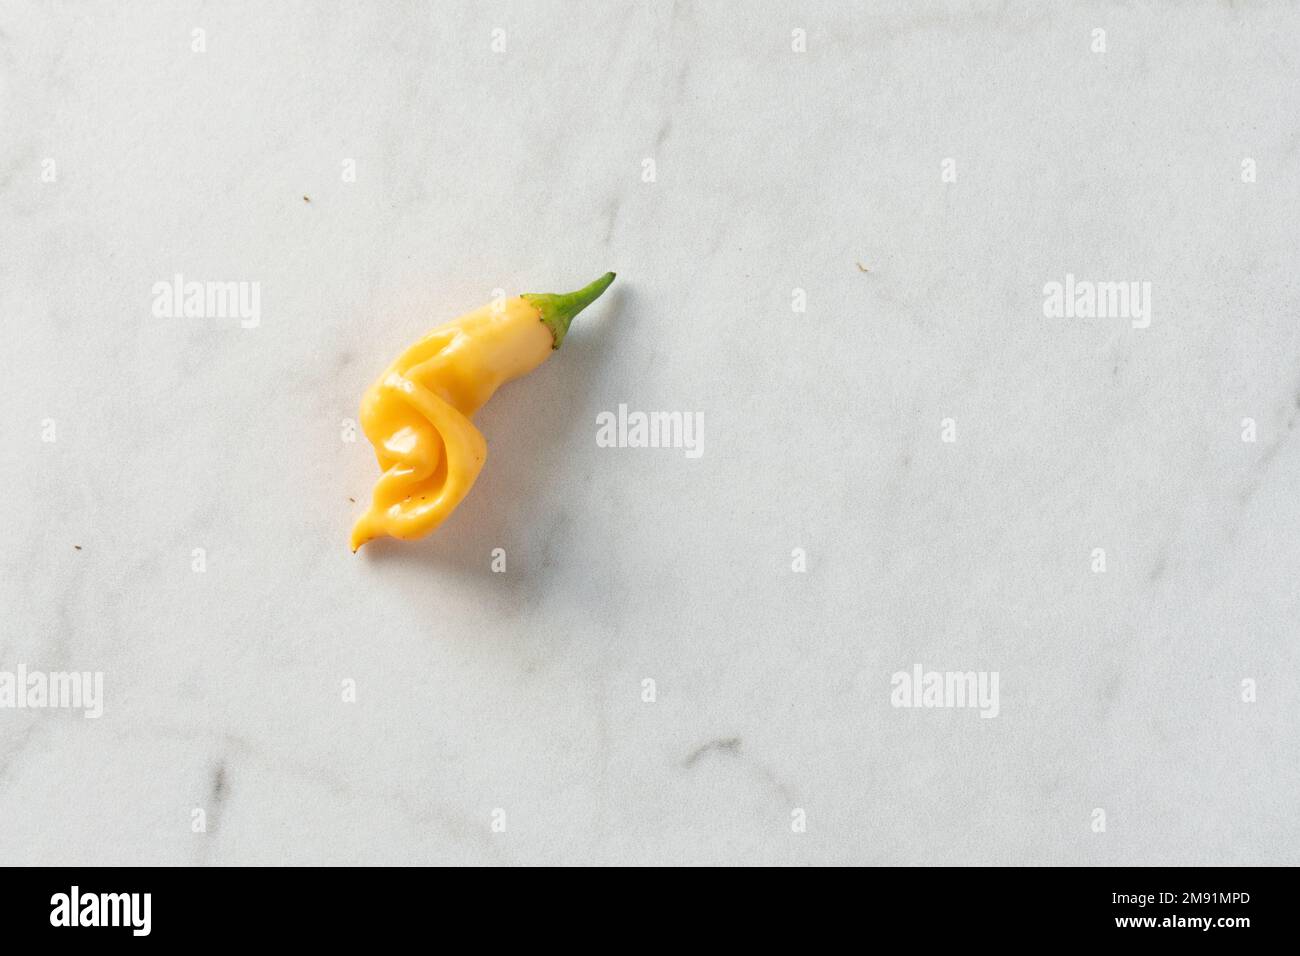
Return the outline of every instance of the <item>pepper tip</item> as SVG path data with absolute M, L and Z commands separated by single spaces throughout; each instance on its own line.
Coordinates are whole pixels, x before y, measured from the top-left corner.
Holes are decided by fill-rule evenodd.
M 574 317 L 599 297 L 616 278 L 616 273 L 610 271 L 577 291 L 566 294 L 542 294 L 526 293 L 522 297 L 538 309 L 540 319 L 551 331 L 553 338 L 553 349 L 558 349 L 562 342 Z

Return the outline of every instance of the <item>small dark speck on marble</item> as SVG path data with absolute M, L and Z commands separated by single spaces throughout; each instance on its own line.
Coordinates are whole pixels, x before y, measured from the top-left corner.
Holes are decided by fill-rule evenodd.
M 228 786 L 226 768 L 223 761 L 216 768 L 213 774 L 213 778 L 211 788 L 213 803 L 220 805 L 226 796 Z

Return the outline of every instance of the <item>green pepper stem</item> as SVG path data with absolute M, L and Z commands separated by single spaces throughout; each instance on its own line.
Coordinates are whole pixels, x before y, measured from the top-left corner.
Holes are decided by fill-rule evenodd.
M 615 273 L 609 272 L 575 292 L 564 294 L 540 294 L 528 293 L 521 296 L 538 309 L 541 321 L 550 329 L 553 337 L 553 349 L 559 348 L 574 317 L 599 297 L 615 278 Z

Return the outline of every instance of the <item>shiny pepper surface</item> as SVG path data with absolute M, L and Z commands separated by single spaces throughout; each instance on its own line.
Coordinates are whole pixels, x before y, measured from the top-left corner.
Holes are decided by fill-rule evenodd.
M 362 428 L 374 446 L 382 474 L 375 487 L 371 506 L 355 523 L 351 537 L 352 550 L 381 535 L 410 540 L 434 531 L 466 497 L 486 462 L 487 443 L 471 419 L 502 384 L 531 372 L 560 347 L 573 317 L 601 294 L 615 278 L 610 272 L 586 287 L 568 295 L 528 294 L 482 307 L 432 330 L 400 355 L 364 394 L 360 416 Z

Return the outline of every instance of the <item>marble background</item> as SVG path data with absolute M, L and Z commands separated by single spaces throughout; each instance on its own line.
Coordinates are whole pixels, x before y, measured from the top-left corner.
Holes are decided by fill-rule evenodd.
M 0 862 L 21 864 L 529 863 L 1300 864 L 1296 568 L 1300 565 L 1300 269 L 1296 4 L 403 3 L 53 4 L 0 2 L 0 669 L 103 671 L 104 715 L 96 721 L 66 710 L 0 709 Z M 492 454 L 474 493 L 435 538 L 349 553 L 346 536 L 378 473 L 367 441 L 345 439 L 363 389 L 401 348 L 434 324 L 506 292 L 569 290 L 610 268 L 620 277 L 543 369 L 503 390 L 478 417 Z M 151 286 L 174 276 L 261 284 L 261 324 L 153 316 Z M 891 675 L 915 667 L 1000 674 L 1000 713 L 891 707 Z M 1152 283 L 1152 321 L 1044 318 L 1043 287 L 1065 277 Z M 703 413 L 703 451 L 597 448 L 595 417 L 618 407 Z

